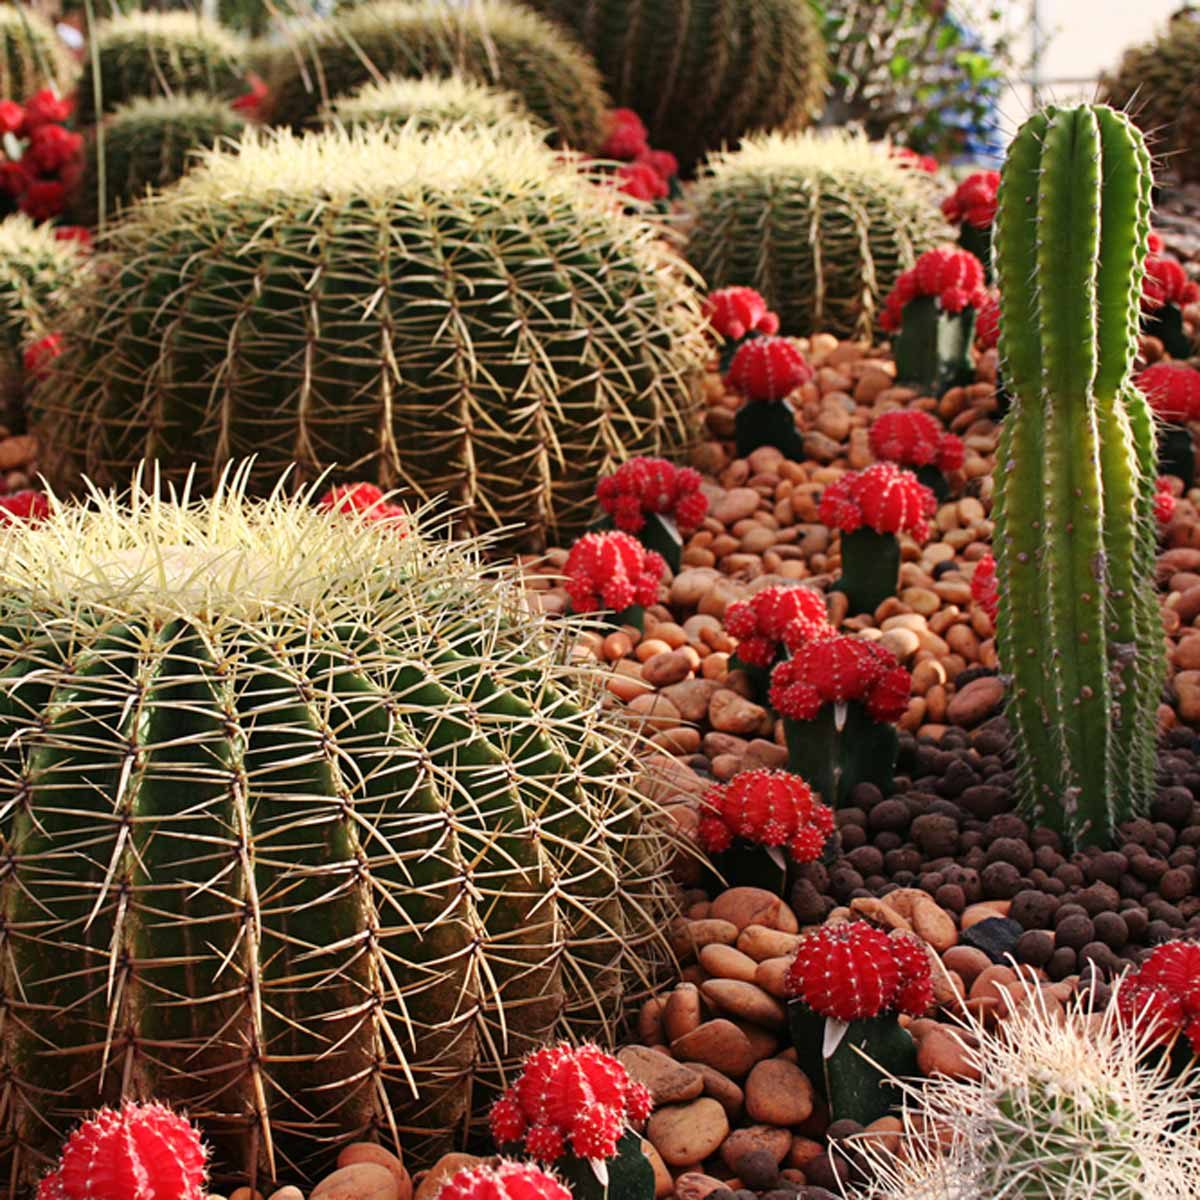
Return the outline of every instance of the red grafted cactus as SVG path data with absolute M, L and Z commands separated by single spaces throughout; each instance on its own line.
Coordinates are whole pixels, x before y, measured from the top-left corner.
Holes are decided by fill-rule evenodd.
M 1166 478 L 1160 477 L 1156 483 L 1156 489 L 1153 504 L 1153 509 L 1156 521 L 1161 526 L 1168 525 L 1175 513 L 1178 501 L 1171 489 L 1171 484 Z
M 1001 175 L 996 171 L 981 171 L 968 176 L 942 204 L 942 213 L 951 224 L 960 225 L 965 223 L 981 229 L 992 226 L 997 210 L 997 198 Z
M 894 145 L 890 149 L 890 156 L 896 160 L 900 165 L 929 174 L 936 174 L 941 167 L 937 158 L 931 155 L 924 155 L 907 146 Z
M 37 522 L 46 518 L 50 512 L 50 504 L 45 494 L 31 489 L 25 489 L 0 498 L 0 528 L 7 522 Z
M 58 1170 L 42 1181 L 37 1200 L 202 1200 L 206 1193 L 207 1152 L 196 1129 L 182 1116 L 159 1104 L 126 1103 L 120 1110 L 104 1109 L 73 1132 L 63 1151 Z
M 1151 252 L 1146 259 L 1141 300 L 1142 311 L 1153 312 L 1169 303 L 1180 307 L 1200 300 L 1200 286 L 1190 279 L 1184 267 L 1175 259 Z
M 999 594 L 998 589 L 995 557 L 989 552 L 978 560 L 971 581 L 971 591 L 972 599 L 983 608 L 993 624 L 997 620 Z
M 507 1160 L 503 1160 L 494 1167 L 486 1165 L 464 1168 L 449 1179 L 437 1194 L 436 1200 L 571 1200 L 571 1194 L 565 1186 L 551 1175 L 533 1165 Z
M 739 659 L 748 666 L 767 667 L 773 662 L 787 631 L 791 630 L 790 639 L 797 644 L 831 629 L 824 595 L 812 588 L 798 585 L 766 587 L 747 599 L 728 605 L 724 619 L 725 628 L 730 635 L 739 639 L 737 654 Z
M 888 462 L 882 462 L 843 476 L 824 490 L 819 507 L 819 521 L 848 534 L 866 526 L 880 533 L 909 533 L 919 541 L 929 536 L 929 517 L 936 511 L 936 500 L 933 491 L 921 483 L 913 473 Z
M 1182 424 L 1200 419 L 1200 372 L 1183 363 L 1159 362 L 1141 371 L 1136 378 L 1137 385 L 1146 397 L 1155 414 L 1163 421 L 1174 424 Z
M 660 514 L 670 516 L 681 530 L 687 531 L 699 527 L 707 512 L 709 502 L 701 490 L 701 477 L 695 469 L 677 467 L 662 458 L 641 457 L 629 460 L 598 483 L 596 494 L 598 502 L 612 517 L 618 529 L 635 535 L 645 527 L 647 514 Z
M 1166 1042 L 1181 1034 L 1187 1038 L 1195 1054 L 1200 1054 L 1200 944 L 1174 940 L 1156 947 L 1138 967 L 1121 981 L 1118 998 L 1118 1012 L 1128 1020 L 1139 1019 L 1154 1040 Z
M 760 401 L 779 401 L 813 377 L 813 372 L 800 351 L 790 339 L 779 337 L 762 337 L 747 342 L 738 349 L 726 377 L 726 384 L 749 400 Z
M 999 296 L 994 293 L 989 293 L 986 299 L 977 312 L 975 335 L 976 347 L 983 352 L 998 347 L 1000 311 Z
M 566 577 L 566 589 L 575 613 L 609 610 L 618 613 L 635 605 L 651 605 L 657 600 L 659 584 L 666 569 L 665 561 L 659 554 L 645 549 L 637 539 L 622 531 L 588 534 L 579 539 L 570 551 L 564 570 Z
M 489 1117 L 494 1140 L 501 1146 L 521 1144 L 530 1156 L 550 1164 L 569 1151 L 580 1158 L 603 1160 L 614 1156 L 625 1127 L 645 1121 L 654 1106 L 647 1087 L 630 1079 L 623 1065 L 591 1043 L 576 1047 L 564 1043 L 535 1051 L 526 1059 L 522 1073 L 513 1085 L 493 1106 Z
M 904 307 L 911 301 L 920 297 L 935 297 L 942 312 L 956 314 L 969 307 L 980 309 L 987 299 L 983 265 L 975 255 L 955 246 L 941 246 L 925 252 L 911 269 L 901 274 L 888 298 L 880 320 L 881 327 L 890 332 L 898 331 L 902 325 Z
M 820 1015 L 846 1022 L 873 1018 L 896 1010 L 920 1017 L 928 1008 L 933 997 L 929 958 L 924 948 L 909 935 L 892 936 L 863 922 L 826 925 L 803 938 L 784 981 L 787 991 Z
M 401 524 L 402 537 L 404 532 L 402 523 L 408 514 L 402 506 L 385 501 L 384 494 L 376 485 L 365 482 L 335 486 L 319 498 L 318 507 L 324 510 L 355 516 L 367 521 L 394 522 Z
M 648 132 L 643 122 L 636 112 L 628 108 L 618 108 L 611 111 L 606 139 L 600 148 L 599 157 L 622 161 L 633 161 L 648 150 Z
M 917 408 L 885 411 L 872 423 L 869 434 L 869 441 L 872 452 L 879 459 L 913 467 L 933 466 L 944 472 L 955 470 L 962 466 L 965 451 L 962 440 L 954 434 L 947 432 L 933 416 Z
M 40 379 L 46 374 L 50 363 L 63 352 L 63 335 L 55 331 L 29 344 L 23 352 L 22 362 L 25 373 L 32 379 Z
M 833 811 L 817 800 L 808 784 L 798 776 L 787 771 L 758 769 L 741 772 L 731 782 L 711 788 L 701 801 L 701 819 L 698 834 L 702 848 L 711 855 L 728 850 L 736 838 L 761 846 L 785 846 L 795 862 L 802 863 L 818 860 L 834 827 Z
M 776 666 L 771 675 L 769 702 L 782 716 L 798 721 L 814 721 L 824 704 L 856 701 L 862 704 L 871 718 L 878 722 L 893 722 L 903 715 L 911 695 L 911 675 L 887 648 L 877 642 L 858 636 L 831 632 L 806 642 L 793 649 L 792 657 Z
M 770 311 L 764 298 L 754 289 L 747 287 L 728 287 L 710 292 L 705 303 L 705 312 L 714 330 L 723 338 L 737 342 L 752 332 L 770 336 L 777 334 L 780 325 L 778 316 Z
M 669 195 L 670 189 L 668 180 L 663 178 L 652 166 L 645 162 L 637 161 L 623 164 L 616 172 L 617 187 L 619 191 L 636 199 L 648 202 L 652 202 L 664 199 Z

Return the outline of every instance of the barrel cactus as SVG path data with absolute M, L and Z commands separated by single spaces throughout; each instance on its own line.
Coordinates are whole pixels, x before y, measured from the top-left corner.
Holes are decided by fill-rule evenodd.
M 443 78 L 436 77 L 415 79 L 400 77 L 369 83 L 350 96 L 333 101 L 325 114 L 326 123 L 339 123 L 347 127 L 382 124 L 401 125 L 411 122 L 424 129 L 459 123 L 485 128 L 505 127 L 520 121 L 535 121 L 515 94 L 495 89 L 463 77 L 455 75 Z
M 560 141 L 582 151 L 596 151 L 604 138 L 608 103 L 594 63 L 569 37 L 536 13 L 505 0 L 479 0 L 467 7 L 449 7 L 435 0 L 385 0 L 354 9 L 322 24 L 295 45 L 278 48 L 266 74 L 269 93 L 265 117 L 273 123 L 298 128 L 311 123 L 328 102 L 387 75 L 419 76 L 459 73 L 488 85 L 515 92 L 532 114 L 556 131 Z
M 1001 298 L 1000 355 L 1013 407 L 1003 423 L 995 490 L 997 580 L 1000 598 L 997 633 L 1001 661 L 1014 680 L 1008 710 L 1021 756 L 1024 802 L 1036 821 L 1078 840 L 1101 842 L 1151 801 L 1155 777 L 1155 712 L 1165 666 L 1162 629 L 1153 590 L 1155 547 L 1152 514 L 1156 453 L 1150 408 L 1132 382 L 1152 181 L 1145 141 L 1127 117 L 1103 106 L 1045 109 L 1026 122 L 1010 148 L 1002 176 L 993 251 Z
M 1156 152 L 1163 154 L 1164 166 L 1177 172 L 1185 180 L 1200 180 L 1200 145 L 1194 136 L 1200 128 L 1200 16 L 1189 6 L 1177 15 L 1157 39 L 1127 50 L 1115 71 L 1102 79 L 1101 93 L 1110 104 L 1130 111 L 1130 115 L 1154 142 Z
M 825 82 L 825 50 L 817 18 L 809 0 L 705 0 L 683 5 L 674 0 L 530 0 L 533 7 L 569 27 L 596 59 L 615 102 L 637 111 L 647 126 L 652 144 L 674 152 L 685 166 L 751 131 L 802 127 L 820 105 Z
M 183 95 L 136 99 L 118 109 L 103 127 L 102 138 L 93 132 L 87 144 L 85 173 L 72 203 L 77 221 L 91 225 L 99 220 L 101 194 L 104 200 L 103 210 L 107 218 L 145 194 L 149 187 L 159 188 L 174 182 L 197 162 L 197 152 L 238 136 L 247 122 L 221 98 Z M 103 150 L 104 170 L 100 170 L 100 146 Z
M 844 134 L 804 134 L 770 134 L 746 139 L 739 150 L 715 156 L 690 197 L 692 221 L 686 255 L 712 288 L 737 285 L 755 287 L 780 316 L 782 331 L 790 336 L 823 330 L 840 336 L 869 335 L 895 282 L 922 252 L 952 236 L 937 210 L 930 176 L 862 138 Z
M 133 99 L 199 91 L 231 97 L 243 90 L 242 62 L 246 46 L 235 34 L 193 12 L 141 12 L 137 10 L 102 21 L 95 31 L 93 53 L 85 57 L 78 93 L 78 116 L 82 122 L 96 121 L 98 113 L 110 112 Z
M 671 846 L 636 791 L 628 740 L 600 702 L 600 677 L 565 661 L 563 637 L 525 609 L 517 577 L 431 530 L 421 514 L 382 519 L 312 504 L 312 493 L 248 500 L 242 473 L 228 474 L 212 500 L 172 499 L 159 486 L 57 507 L 42 524 L 9 528 L 0 544 L 0 786 L 4 798 L 0 996 L 10 1019 L 0 1056 L 10 1091 L 3 1118 L 10 1167 L 28 1177 L 81 1110 L 150 1096 L 185 1108 L 214 1147 L 218 1172 L 269 1181 L 328 1170 L 342 1142 L 379 1138 L 421 1162 L 461 1141 L 536 1046 L 563 1034 L 613 1045 L 624 1004 L 643 995 L 668 957 L 662 941 L 672 905 L 664 864 Z
M 0 98 L 23 102 L 44 86 L 63 88 L 71 76 L 69 60 L 53 27 L 42 15 L 27 4 L 14 3 L 0 6 Z
M 238 154 L 217 153 L 173 187 L 131 208 L 108 240 L 118 271 L 81 300 L 64 357 L 41 398 L 47 445 L 66 455 L 55 477 L 119 482 L 143 456 L 156 459 L 170 478 L 183 479 L 196 463 L 200 479 L 212 483 L 230 458 L 256 454 L 261 481 L 294 464 L 298 480 L 330 467 L 423 497 L 449 495 L 475 529 L 503 526 L 533 542 L 580 533 L 592 520 L 594 481 L 628 457 L 681 450 L 694 434 L 699 371 L 706 352 L 700 303 L 687 272 L 650 223 L 623 214 L 610 193 L 565 164 L 526 126 L 500 136 L 457 128 L 424 135 L 412 128 L 264 135 L 244 141 Z

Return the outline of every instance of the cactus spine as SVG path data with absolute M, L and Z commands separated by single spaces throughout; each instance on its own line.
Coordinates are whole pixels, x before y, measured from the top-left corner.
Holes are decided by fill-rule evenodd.
M 1077 839 L 1102 840 L 1147 800 L 1153 783 L 1156 701 L 1164 667 L 1161 630 L 1151 589 L 1154 546 L 1151 518 L 1155 448 L 1149 408 L 1129 379 L 1136 348 L 1142 257 L 1148 231 L 1151 173 L 1143 139 L 1127 118 L 1105 106 L 1047 109 L 1028 120 L 1011 146 L 1002 176 L 995 246 L 1002 307 L 1000 351 L 1014 407 L 1004 422 L 997 465 L 995 516 L 1001 659 L 1014 678 L 1009 709 L 1023 761 L 1024 801 L 1036 819 Z
M 64 87 L 71 75 L 70 62 L 54 29 L 46 19 L 26 3 L 13 3 L 0 6 L 0 98 L 24 102 L 43 86 Z

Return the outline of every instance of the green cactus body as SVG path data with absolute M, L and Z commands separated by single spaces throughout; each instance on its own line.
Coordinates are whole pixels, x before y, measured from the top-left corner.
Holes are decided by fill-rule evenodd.
M 532 6 L 568 27 L 597 60 L 615 103 L 635 109 L 647 125 L 651 145 L 675 152 L 686 169 L 708 152 L 735 142 L 749 131 L 801 128 L 820 105 L 825 82 L 824 42 L 811 6 L 789 0 L 623 0 L 532 0 Z
M 555 131 L 560 142 L 580 151 L 594 152 L 603 141 L 609 103 L 594 64 L 571 39 L 538 14 L 504 0 L 483 0 L 458 10 L 432 0 L 382 0 L 350 11 L 319 26 L 296 46 L 279 47 L 265 70 L 269 91 L 267 117 L 271 123 L 299 128 L 313 123 L 330 102 L 387 76 L 463 75 L 486 85 L 515 93 L 533 116 Z
M 192 12 L 130 12 L 101 22 L 95 30 L 93 52 L 85 57 L 77 95 L 78 117 L 82 123 L 95 122 L 98 113 L 110 112 L 136 98 L 203 92 L 232 98 L 244 90 L 242 65 L 247 46 L 236 34 Z
M 61 365 L 38 400 L 48 437 L 74 461 L 45 465 L 70 487 L 80 465 L 92 480 L 117 483 L 146 455 L 179 481 L 194 467 L 213 482 L 230 459 L 256 455 L 256 480 L 268 487 L 288 467 L 310 480 L 327 467 L 423 497 L 449 496 L 475 528 L 509 527 L 511 536 L 536 541 L 582 533 L 592 518 L 595 481 L 629 456 L 681 452 L 692 436 L 705 347 L 703 318 L 691 278 L 649 223 L 623 215 L 587 177 L 559 163 L 533 130 L 516 126 L 504 136 L 455 128 L 426 136 L 415 130 L 335 131 L 246 141 L 237 155 L 216 155 L 173 187 L 131 208 L 108 239 L 118 274 L 84 298 Z
M 311 497 L 250 502 L 234 487 L 190 507 L 136 492 L 128 502 L 64 508 L 39 528 L 14 533 L 0 550 L 0 784 L 3 848 L 13 866 L 0 886 L 7 1142 L 6 1179 L 29 1180 L 81 1111 L 128 1096 L 185 1104 L 216 1148 L 218 1172 L 268 1182 L 327 1170 L 344 1141 L 378 1138 L 422 1162 L 462 1141 L 530 1049 L 563 1034 L 613 1045 L 624 1004 L 645 993 L 666 961 L 667 845 L 647 824 L 621 734 L 601 716 L 596 681 L 563 664 L 560 642 L 522 608 L 514 576 L 486 579 L 473 547 L 428 540 L 415 517 L 407 533 L 310 508 Z
M 1148 227 L 1150 172 L 1141 138 L 1126 118 L 1102 106 L 1047 110 L 1028 121 L 1010 149 L 1003 176 L 994 259 L 1002 295 L 1001 355 L 1014 406 L 1003 424 L 996 483 L 996 549 L 1001 600 L 998 633 L 1002 661 L 1014 678 L 1009 711 L 1020 743 L 1027 805 L 1039 821 L 1075 838 L 1102 840 L 1147 800 L 1153 777 L 1154 709 L 1163 669 L 1162 639 L 1150 592 L 1153 566 L 1152 502 L 1154 447 L 1149 412 L 1129 381 L 1136 345 L 1141 258 Z
M 183 176 L 198 160 L 198 153 L 239 135 L 247 122 L 223 99 L 200 96 L 171 96 L 136 99 L 116 111 L 102 130 L 104 212 L 107 219 L 146 193 L 147 189 L 164 187 Z M 99 165 L 100 140 L 94 131 L 89 137 L 84 176 L 73 202 L 74 215 L 80 223 L 92 225 L 99 221 L 101 180 Z
M 894 345 L 898 381 L 917 385 L 935 396 L 942 396 L 948 389 L 971 382 L 974 374 L 971 353 L 975 331 L 975 309 L 969 306 L 956 314 L 942 311 L 936 297 L 923 296 L 910 301 L 904 308 L 901 329 Z
M 400 125 L 411 123 L 422 129 L 435 129 L 446 125 L 463 124 L 480 128 L 505 128 L 522 121 L 538 124 L 517 96 L 459 76 L 443 78 L 391 78 L 380 83 L 370 82 L 351 96 L 334 101 L 324 115 L 325 123 L 352 127 L 377 124 Z
M 886 298 L 901 273 L 912 266 L 921 253 L 952 237 L 939 212 L 929 176 L 888 156 L 885 150 L 852 135 L 774 135 L 747 138 L 736 152 L 715 155 L 690 197 L 691 223 L 686 253 L 711 288 L 745 284 L 762 293 L 788 333 L 832 332 L 836 335 L 870 337 Z
M 0 6 L 0 97 L 23 103 L 45 86 L 65 91 L 72 74 L 70 62 L 52 25 L 39 13 L 24 3 L 11 3 Z

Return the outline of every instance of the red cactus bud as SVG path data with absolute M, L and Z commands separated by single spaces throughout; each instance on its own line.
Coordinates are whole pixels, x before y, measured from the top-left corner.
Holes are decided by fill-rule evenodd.
M 196 1130 L 184 1117 L 159 1104 L 125 1103 L 120 1110 L 104 1109 L 73 1132 L 64 1149 L 58 1174 L 61 1195 L 68 1200 L 202 1200 L 206 1192 L 206 1151 Z
M 1189 1039 L 1194 1053 L 1200 1054 L 1200 943 L 1174 941 L 1157 946 L 1138 967 L 1121 981 L 1118 997 L 1118 1014 L 1129 1022 L 1136 1018 L 1152 1040 L 1165 1042 L 1181 1034 Z
M 1148 1040 L 1157 1043 L 1168 1042 L 1183 1030 L 1188 1021 L 1180 1000 L 1161 985 L 1142 983 L 1134 973 L 1121 983 L 1117 999 L 1117 1013 L 1120 1021 L 1131 1026 L 1135 1024 L 1144 1031 Z
M 576 542 L 565 563 L 566 588 L 575 612 L 580 614 L 600 610 L 620 612 L 634 605 L 648 605 L 656 602 L 659 585 L 667 566 L 661 556 L 644 548 L 635 538 L 621 531 L 587 534 Z
M 752 331 L 770 336 L 776 334 L 779 328 L 779 317 L 769 310 L 765 299 L 754 289 L 746 287 L 729 287 L 710 292 L 705 304 L 705 313 L 713 328 L 722 337 L 736 342 Z
M 641 161 L 634 161 L 623 165 L 618 169 L 615 176 L 618 190 L 636 199 L 647 202 L 653 202 L 668 197 L 670 189 L 665 179 L 651 166 Z
M 1160 477 L 1157 481 L 1153 505 L 1155 518 L 1158 524 L 1163 526 L 1168 525 L 1175 513 L 1178 501 L 1173 493 L 1168 479 Z
M 611 475 L 599 480 L 596 491 L 597 500 L 606 511 L 611 514 L 618 529 L 637 534 L 644 526 L 646 514 L 653 513 L 672 516 L 681 530 L 689 530 L 699 525 L 707 514 L 708 500 L 700 490 L 702 480 L 698 472 L 690 468 L 678 468 L 664 459 L 644 457 L 632 459 L 623 464 Z
M 1166 304 L 1173 304 L 1179 307 L 1200 300 L 1200 286 L 1191 280 L 1182 264 L 1174 259 L 1151 253 L 1146 259 L 1141 302 L 1142 311 L 1152 312 Z
M 1181 941 L 1172 941 L 1156 947 L 1142 962 L 1137 973 L 1137 978 L 1143 985 L 1164 987 L 1172 995 L 1178 997 L 1188 1016 L 1200 1015 L 1200 944 Z
M 48 371 L 49 364 L 63 352 L 63 334 L 55 332 L 47 335 L 28 345 L 23 352 L 22 362 L 25 373 L 32 379 L 42 379 Z
M 801 586 L 768 586 L 745 600 L 728 605 L 725 616 L 726 632 L 739 639 L 737 656 L 748 665 L 765 667 L 774 662 L 780 641 L 797 644 L 830 628 L 824 596 L 815 589 Z
M 850 533 L 865 525 L 881 533 L 909 532 L 918 540 L 924 540 L 929 534 L 928 518 L 936 511 L 936 500 L 932 491 L 920 483 L 915 475 L 888 462 L 882 462 L 843 476 L 824 490 L 819 507 L 819 518 L 825 525 Z
M 996 348 L 998 344 L 1000 316 L 1000 305 L 998 295 L 991 293 L 977 312 L 976 325 L 976 346 L 982 351 Z
M 61 1173 L 57 1171 L 46 1176 L 40 1181 L 35 1200 L 67 1200 L 66 1195 L 62 1190 Z
M 992 225 L 997 210 L 1000 173 L 995 171 L 981 171 L 973 174 L 963 181 L 942 204 L 942 211 L 948 221 L 956 225 L 966 223 L 981 229 Z
M 996 561 L 991 553 L 985 555 L 977 561 L 971 581 L 971 589 L 972 599 L 982 607 L 992 622 L 996 622 L 998 610 L 998 588 L 996 572 Z
M 362 482 L 333 487 L 320 498 L 318 504 L 319 509 L 352 515 L 371 522 L 396 522 L 402 537 L 407 533 L 402 523 L 407 514 L 402 506 L 385 502 L 383 492 L 373 484 Z
M 863 922 L 822 926 L 801 940 L 796 956 L 785 977 L 786 990 L 821 1015 L 844 1021 L 872 1018 L 893 1008 L 901 983 L 901 971 L 890 939 L 887 934 Z
M 826 840 L 834 829 L 833 812 L 816 799 L 810 787 L 798 776 L 785 771 L 757 769 L 738 773 L 730 783 L 712 788 L 701 801 L 701 822 L 698 835 L 703 848 L 710 853 L 718 853 L 728 848 L 734 838 L 765 846 L 787 846 L 798 862 L 812 861 L 820 856 Z
M 521 1074 L 503 1098 L 495 1104 L 490 1117 L 494 1139 L 507 1146 L 519 1139 L 509 1136 L 519 1125 L 515 1115 L 518 1110 L 528 1126 L 523 1138 L 526 1152 L 543 1161 L 554 1162 L 569 1148 L 580 1157 L 603 1159 L 613 1157 L 626 1123 L 644 1120 L 652 1106 L 646 1089 L 632 1082 L 622 1064 L 590 1043 L 576 1048 L 563 1043 L 533 1052 L 526 1060 Z
M 893 1007 L 914 1017 L 922 1016 L 934 1003 L 934 993 L 930 954 L 924 942 L 904 932 L 893 932 L 890 937 L 892 949 L 901 976 Z
M 898 161 L 900 165 L 930 174 L 936 174 L 940 168 L 937 158 L 931 155 L 923 155 L 909 147 L 897 145 L 890 148 L 890 156 Z
M 957 313 L 969 306 L 980 309 L 987 300 L 983 265 L 974 255 L 956 246 L 940 246 L 925 252 L 911 269 L 901 274 L 887 300 L 879 322 L 884 329 L 893 332 L 900 329 L 904 307 L 912 300 L 924 296 L 935 296 L 944 312 Z
M 92 237 L 91 232 L 86 226 L 72 225 L 61 225 L 54 228 L 55 240 L 74 243 L 77 251 L 81 253 L 88 253 L 92 247 Z
M 640 154 L 636 161 L 645 165 L 656 172 L 660 178 L 669 183 L 678 174 L 679 166 L 677 158 L 669 151 L 654 149 L 647 149 Z
M 789 339 L 780 337 L 761 337 L 745 343 L 737 350 L 726 377 L 726 384 L 750 400 L 765 401 L 780 400 L 813 377 L 813 373 L 800 351 Z
M 618 108 L 609 113 L 609 124 L 607 136 L 600 149 L 600 157 L 631 162 L 648 150 L 648 132 L 638 113 L 628 108 Z
M 25 489 L 0 498 L 0 528 L 7 522 L 18 522 L 23 521 L 35 523 L 46 518 L 50 512 L 50 503 L 43 493 L 30 489 Z
M 436 1196 L 436 1200 L 571 1200 L 571 1194 L 565 1186 L 551 1175 L 533 1165 L 503 1160 L 493 1167 L 486 1165 L 463 1168 L 442 1185 Z
M 1181 424 L 1200 419 L 1200 372 L 1181 362 L 1158 362 L 1141 371 L 1136 378 L 1136 384 L 1146 397 L 1155 414 L 1164 422 Z
M 845 701 L 860 701 L 874 720 L 895 720 L 904 712 L 911 689 L 911 677 L 890 651 L 877 642 L 847 634 L 838 634 L 832 631 L 799 647 L 791 658 L 777 665 L 771 673 L 770 702 L 781 715 L 799 721 L 815 719 L 823 704 Z
M 943 471 L 954 470 L 961 466 L 965 453 L 961 439 L 945 430 L 932 415 L 920 409 L 899 409 L 886 411 L 876 418 L 870 429 L 869 440 L 872 451 L 877 458 L 907 466 L 920 467 L 933 464 Z

